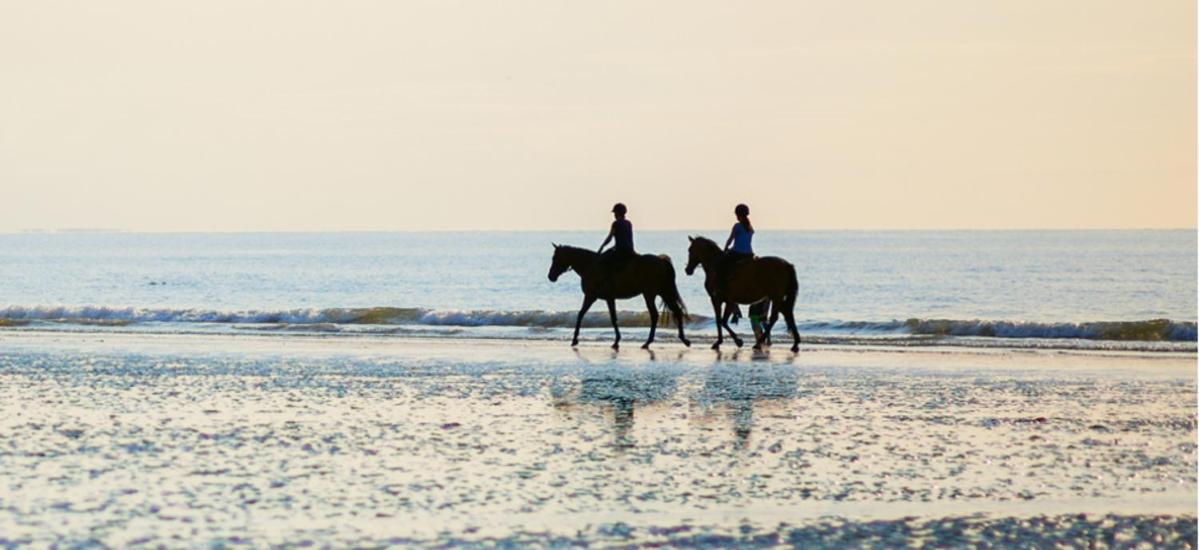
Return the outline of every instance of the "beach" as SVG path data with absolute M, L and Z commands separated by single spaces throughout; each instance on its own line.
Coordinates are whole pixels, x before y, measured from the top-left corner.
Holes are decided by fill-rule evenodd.
M 777 2 L 746 7 L 728 2 L 113 2 L 5 2 L 0 12 L 0 391 L 0 548 L 920 548 L 1192 548 L 1199 546 L 1199 245 L 1196 174 L 1196 2 Z
M 1196 534 L 1196 377 L 1194 353 L 899 346 L 805 345 L 801 352 L 691 349 L 664 340 L 653 353 L 586 342 L 576 350 L 557 340 L 286 334 L 154 334 L 0 329 L 0 544 L 195 545 L 582 544 L 857 545 L 1090 544 L 1194 547 Z

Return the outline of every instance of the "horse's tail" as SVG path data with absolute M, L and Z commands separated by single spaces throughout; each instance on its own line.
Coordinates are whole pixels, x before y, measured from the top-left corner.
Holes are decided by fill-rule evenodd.
M 789 279 L 784 300 L 784 305 L 787 311 L 793 311 L 793 309 L 797 299 L 798 287 L 798 280 L 796 271 L 794 265 L 788 262 L 786 264 L 788 271 Z
M 663 260 L 666 268 L 667 282 L 661 293 L 662 298 L 665 304 L 669 305 L 673 304 L 677 306 L 682 315 L 676 322 L 681 327 L 689 318 L 689 313 L 676 285 L 676 273 L 672 263 L 671 258 L 667 255 L 659 255 L 659 258 Z M 665 322 L 669 322 L 668 318 Z

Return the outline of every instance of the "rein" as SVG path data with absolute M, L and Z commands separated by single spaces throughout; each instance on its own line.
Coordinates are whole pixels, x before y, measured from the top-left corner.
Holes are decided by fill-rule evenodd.
M 573 270 L 581 275 L 580 267 L 586 267 L 592 263 L 598 258 L 599 254 L 590 250 L 577 247 L 564 245 L 560 248 L 568 253 L 566 258 L 567 270 Z
M 715 242 L 703 237 L 696 237 L 694 242 L 701 243 L 701 245 L 712 251 L 707 255 L 706 259 L 702 259 L 697 263 L 704 269 L 705 273 L 709 272 L 713 264 L 726 254 Z

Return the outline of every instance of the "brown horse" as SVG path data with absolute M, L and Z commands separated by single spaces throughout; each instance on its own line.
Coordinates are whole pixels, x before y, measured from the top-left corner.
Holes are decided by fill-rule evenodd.
M 715 242 L 704 237 L 689 237 L 690 241 L 688 263 L 685 270 L 687 275 L 692 275 L 697 265 L 702 266 L 705 272 L 705 288 L 712 300 L 719 337 L 711 348 L 718 349 L 723 340 L 722 328 L 727 331 L 739 348 L 743 342 L 727 324 L 733 309 L 733 304 L 753 304 L 767 299 L 773 304 L 771 318 L 754 348 L 760 348 L 766 340 L 781 310 L 794 341 L 791 351 L 798 352 L 800 337 L 794 321 L 793 311 L 798 290 L 797 276 L 793 265 L 779 257 L 766 257 L 756 258 L 735 269 L 727 285 L 726 296 L 717 297 L 719 287 L 716 278 L 717 261 L 725 254 Z
M 683 324 L 686 318 L 686 310 L 675 283 L 675 272 L 669 256 L 639 255 L 631 259 L 618 273 L 607 278 L 595 264 L 601 254 L 590 250 L 576 247 L 554 244 L 554 253 L 548 277 L 554 283 L 566 270 L 573 270 L 580 275 L 584 298 L 577 320 L 571 345 L 576 347 L 581 323 L 587 311 L 598 298 L 606 301 L 615 333 L 614 349 L 618 349 L 621 338 L 616 315 L 616 300 L 643 296 L 650 316 L 651 328 L 647 341 L 641 346 L 647 350 L 655 337 L 659 314 L 654 300 L 660 295 L 677 322 L 679 339 L 687 346 L 691 344 L 684 334 Z

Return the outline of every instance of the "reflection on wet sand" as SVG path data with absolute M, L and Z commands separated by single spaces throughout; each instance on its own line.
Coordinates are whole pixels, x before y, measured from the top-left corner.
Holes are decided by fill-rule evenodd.
M 796 354 L 785 354 L 785 362 L 770 364 L 771 355 L 768 350 L 738 350 L 731 352 L 718 351 L 704 379 L 703 387 L 694 398 L 707 416 L 720 409 L 727 410 L 738 446 L 744 447 L 753 429 L 755 404 L 769 403 L 779 407 L 786 407 L 786 401 L 796 394 L 798 371 L 792 364 Z M 574 353 L 589 368 L 578 375 L 578 387 L 570 390 L 561 381 L 552 385 L 551 398 L 556 409 L 590 405 L 602 407 L 606 414 L 610 412 L 614 447 L 622 450 L 636 446 L 632 433 L 638 407 L 673 398 L 678 390 L 678 370 L 656 370 L 651 367 L 612 366 L 606 363 L 600 366 L 575 348 Z M 659 362 L 659 353 L 652 350 L 639 350 L 631 353 L 645 353 L 651 362 Z M 669 354 L 674 361 L 680 361 L 689 350 L 680 350 Z M 605 357 L 610 361 L 619 357 L 622 352 L 612 351 Z
M 774 365 L 718 363 L 709 369 L 705 377 L 702 389 L 694 396 L 694 400 L 707 415 L 719 409 L 727 409 L 738 448 L 746 448 L 754 425 L 754 406 L 769 403 L 779 408 L 786 408 L 789 400 L 793 399 L 797 392 L 799 371 L 792 365 Z M 754 352 L 754 358 L 766 358 L 766 352 Z
M 659 361 L 659 355 L 661 355 L 661 360 L 668 361 L 682 361 L 692 349 L 690 347 L 666 352 L 661 352 L 651 349 L 645 350 L 651 362 Z
M 812 350 L 799 357 L 777 353 L 644 352 L 487 342 L 361 342 L 349 347 L 343 341 L 176 337 L 159 339 L 15 334 L 0 344 L 0 487 L 10 488 L 0 512 L 0 547 L 11 541 L 37 546 L 226 545 L 430 546 L 611 545 L 971 546 L 1003 542 L 1012 534 L 1049 545 L 1085 546 L 1117 536 L 1168 547 L 1194 542 L 1195 464 L 1194 357 Z
M 599 406 L 606 410 L 611 408 L 613 447 L 620 449 L 631 448 L 637 444 L 631 435 L 634 424 L 636 407 L 668 399 L 676 392 L 678 371 L 655 370 L 651 367 L 630 368 L 626 367 L 610 367 L 590 369 L 579 375 L 577 390 L 570 392 L 560 392 L 554 398 L 559 404 L 568 401 L 575 405 L 586 406 Z

